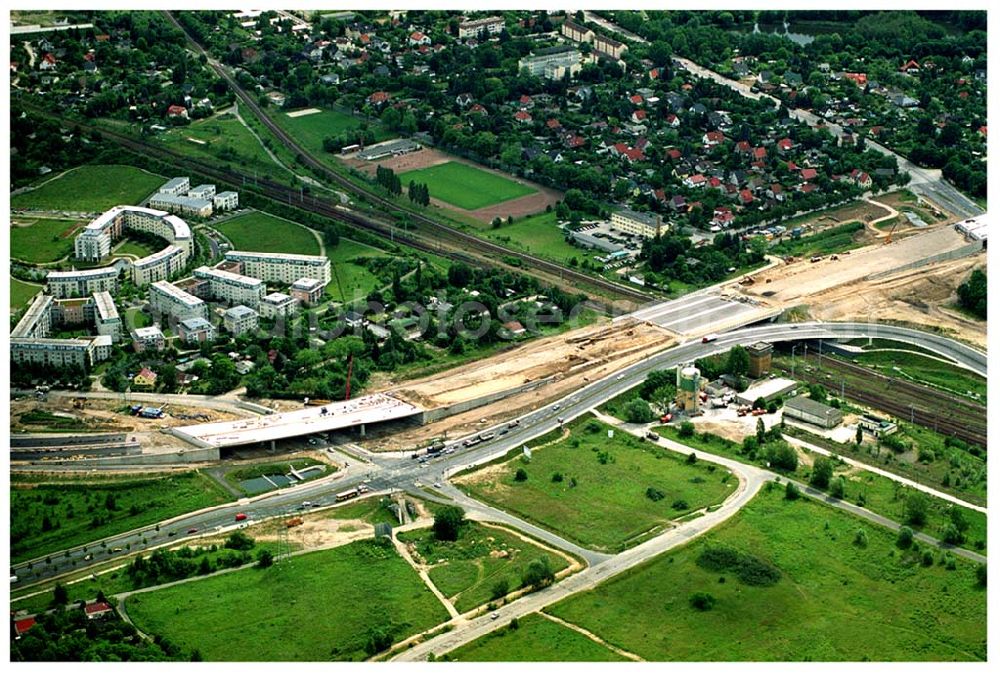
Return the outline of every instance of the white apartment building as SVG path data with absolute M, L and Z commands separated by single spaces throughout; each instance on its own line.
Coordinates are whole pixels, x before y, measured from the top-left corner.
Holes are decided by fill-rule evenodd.
M 255 332 L 259 327 L 259 316 L 257 312 L 251 308 L 242 305 L 238 305 L 226 310 L 223 319 L 223 325 L 228 332 L 234 336 L 238 336 L 249 333 Z
M 227 211 L 237 209 L 239 205 L 239 200 L 238 193 L 234 191 L 224 191 L 217 194 L 212 198 L 214 209 L 218 211 Z
M 165 210 L 169 212 L 196 216 L 205 218 L 211 215 L 213 209 L 211 201 L 207 199 L 164 193 L 158 193 L 150 197 L 149 204 L 151 208 Z
M 188 192 L 190 189 L 190 181 L 189 177 L 174 177 L 160 187 L 157 192 L 177 195 L 181 195 Z
M 57 298 L 79 298 L 103 291 L 118 292 L 118 273 L 117 269 L 110 267 L 61 272 L 54 271 L 47 274 L 46 283 L 50 294 Z
M 122 322 L 112 297 L 108 292 L 98 292 L 93 294 L 91 303 L 94 307 L 94 321 L 98 335 L 110 337 L 114 341 L 118 341 L 122 334 Z
M 17 364 L 28 363 L 46 365 L 52 367 L 78 366 L 83 368 L 87 368 L 96 362 L 95 347 L 96 338 L 89 338 L 62 339 L 40 338 L 12 338 L 10 344 L 12 361 Z
M 212 200 L 216 194 L 216 186 L 212 184 L 202 184 L 190 189 L 187 193 L 187 197 L 207 200 Z
M 194 317 L 208 318 L 208 308 L 204 301 L 165 281 L 156 281 L 150 286 L 149 293 L 150 304 L 153 309 L 169 317 L 175 318 L 180 321 Z
M 185 259 L 193 253 L 193 236 L 189 225 L 178 217 L 161 210 L 132 206 L 117 206 L 105 212 L 88 224 L 76 238 L 74 244 L 74 255 L 79 260 L 99 261 L 110 254 L 114 242 L 121 238 L 126 230 L 133 230 L 150 233 L 164 239 L 183 250 Z
M 187 258 L 183 250 L 175 245 L 171 245 L 164 249 L 134 262 L 132 267 L 133 281 L 138 287 L 160 280 L 166 280 L 183 269 Z
M 546 72 L 551 73 L 559 69 L 579 69 L 583 54 L 578 50 L 566 47 L 552 47 L 540 50 L 520 59 L 518 65 L 519 70 L 527 70 L 529 75 L 546 77 Z
M 505 29 L 505 23 L 502 17 L 495 16 L 484 17 L 486 18 L 474 19 L 465 19 L 459 23 L 459 39 L 477 38 L 484 32 L 489 35 L 498 35 Z
M 194 271 L 194 278 L 208 281 L 210 286 L 210 293 L 213 299 L 224 301 L 230 304 L 240 304 L 254 308 L 258 308 L 266 293 L 265 283 L 260 279 L 223 270 L 201 266 Z
M 263 298 L 260 309 L 260 315 L 265 318 L 272 319 L 280 317 L 287 317 L 294 313 L 298 302 L 291 296 L 277 292 L 268 295 Z
M 301 278 L 293 283 L 290 288 L 290 294 L 302 304 L 307 306 L 314 305 L 319 302 L 324 293 L 326 285 L 319 280 L 311 278 Z
M 11 338 L 45 338 L 51 333 L 51 316 L 53 304 L 53 296 L 38 293 L 32 303 L 10 334 Z
M 200 343 L 204 341 L 212 341 L 215 337 L 215 329 L 213 325 L 205 319 L 200 317 L 193 317 L 181 321 L 178 325 L 178 335 L 181 340 L 186 343 Z
M 225 254 L 226 260 L 240 263 L 243 274 L 264 280 L 291 284 L 301 278 L 310 278 L 319 280 L 325 285 L 332 281 L 330 260 L 323 256 L 315 256 L 292 254 L 239 251 L 230 251 Z
M 133 349 L 140 353 L 149 350 L 160 351 L 164 349 L 165 345 L 165 337 L 160 328 L 156 325 L 148 327 L 134 329 L 131 335 L 133 343 Z

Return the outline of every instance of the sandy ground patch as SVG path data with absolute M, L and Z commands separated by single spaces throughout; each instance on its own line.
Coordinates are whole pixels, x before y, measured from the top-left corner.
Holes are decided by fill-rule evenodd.
M 317 108 L 309 108 L 296 111 L 293 111 L 286 113 L 287 117 L 292 118 L 296 118 L 319 113 L 323 111 Z

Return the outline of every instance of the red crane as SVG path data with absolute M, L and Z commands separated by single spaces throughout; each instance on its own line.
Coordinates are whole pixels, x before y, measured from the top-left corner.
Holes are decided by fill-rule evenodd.
M 349 361 L 346 385 L 345 401 L 350 399 L 351 383 L 351 379 L 353 364 L 353 353 L 349 356 Z

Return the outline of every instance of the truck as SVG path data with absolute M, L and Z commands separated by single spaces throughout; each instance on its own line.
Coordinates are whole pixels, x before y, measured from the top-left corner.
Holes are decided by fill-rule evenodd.
M 443 441 L 439 441 L 432 444 L 428 446 L 426 450 L 428 453 L 432 453 L 436 452 L 443 451 L 446 445 Z
M 708 343 L 716 341 L 718 338 L 718 334 L 711 334 L 705 335 L 702 339 L 702 343 Z
M 482 440 L 478 437 L 480 436 L 476 436 L 466 440 L 464 443 L 464 446 L 469 447 L 475 446 L 477 444 Z

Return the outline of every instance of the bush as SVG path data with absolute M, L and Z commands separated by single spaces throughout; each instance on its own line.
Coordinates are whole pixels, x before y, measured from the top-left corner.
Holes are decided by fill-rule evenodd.
M 369 631 L 369 633 L 365 648 L 366 653 L 370 656 L 380 653 L 390 648 L 393 643 L 393 633 L 387 628 L 376 628 Z
M 869 541 L 867 534 L 865 530 L 859 528 L 856 532 L 853 541 L 855 545 L 863 548 L 867 546 Z
M 712 546 L 704 549 L 695 562 L 700 566 L 711 571 L 722 572 L 728 571 L 733 573 L 744 583 L 748 585 L 764 586 L 773 584 L 780 580 L 781 572 L 774 566 L 752 555 L 744 553 L 727 546 Z
M 529 563 L 522 577 L 522 584 L 529 586 L 533 590 L 539 590 L 549 585 L 553 582 L 555 577 L 554 572 L 549 561 L 546 557 L 542 557 Z
M 761 450 L 764 455 L 773 467 L 791 472 L 796 471 L 798 464 L 798 456 L 794 448 L 786 442 L 780 440 L 769 442 L 764 445 Z
M 457 540 L 461 528 L 464 524 L 465 520 L 465 511 L 461 508 L 457 506 L 445 506 L 438 509 L 434 512 L 434 520 L 432 529 L 435 539 L 442 541 L 449 541 L 453 542 Z
M 902 549 L 908 549 L 912 547 L 914 540 L 913 530 L 908 527 L 903 526 L 899 531 L 896 542 L 897 546 Z
M 942 537 L 943 542 L 952 545 L 960 545 L 965 541 L 965 537 L 955 524 L 948 524 L 945 528 Z
M 258 559 L 258 568 L 267 568 L 273 565 L 274 557 L 270 551 L 265 549 L 260 552 Z
M 976 570 L 977 584 L 984 588 L 987 586 L 987 565 L 984 563 L 982 563 L 977 566 Z
M 833 482 L 831 488 L 830 493 L 834 498 L 843 499 L 846 494 L 846 483 L 843 477 L 837 477 Z
M 921 560 L 923 566 L 928 567 L 933 565 L 934 561 L 934 557 L 933 552 L 929 550 L 925 550 L 922 554 Z
M 691 452 L 687 457 L 685 462 L 689 465 L 693 465 L 697 463 L 697 457 L 695 453 Z
M 711 594 L 703 592 L 697 592 L 690 596 L 689 601 L 692 607 L 700 611 L 707 611 L 713 608 L 716 600 Z
M 508 625 L 509 630 L 513 631 L 518 629 L 519 627 L 519 619 L 515 616 L 510 622 Z
M 564 478 L 562 474 L 562 473 L 557 471 L 553 473 L 551 480 L 553 483 L 557 483 L 562 482 Z
M 785 486 L 785 498 L 788 500 L 797 500 L 800 496 L 800 492 L 797 485 L 789 481 Z
M 526 470 L 523 468 L 518 468 L 516 472 L 514 477 L 515 481 L 519 482 L 523 482 L 527 480 L 528 476 Z
M 653 487 L 647 487 L 645 494 L 647 498 L 655 502 L 665 499 L 665 494 L 661 491 Z
M 833 466 L 829 459 L 824 457 L 816 460 L 810 475 L 810 484 L 821 489 L 825 489 L 829 487 L 833 472 Z
M 928 508 L 928 502 L 926 496 L 918 492 L 911 492 L 907 499 L 906 506 L 906 523 L 919 527 L 926 524 Z
M 509 591 L 509 581 L 505 578 L 501 578 L 494 583 L 491 590 L 491 599 L 494 600 L 505 597 Z
M 689 421 L 685 421 L 680 424 L 678 432 L 679 436 L 683 438 L 689 438 L 693 436 L 695 432 L 695 427 L 693 423 Z
M 673 502 L 672 507 L 676 510 L 689 510 L 689 504 L 683 499 L 679 499 Z
M 239 530 L 232 533 L 227 539 L 223 545 L 227 549 L 239 551 L 247 551 L 253 549 L 255 543 L 254 538 L 247 536 L 243 531 Z
M 624 408 L 625 420 L 631 423 L 647 423 L 653 421 L 656 417 L 648 403 L 644 400 L 640 398 L 635 398 L 627 403 Z

